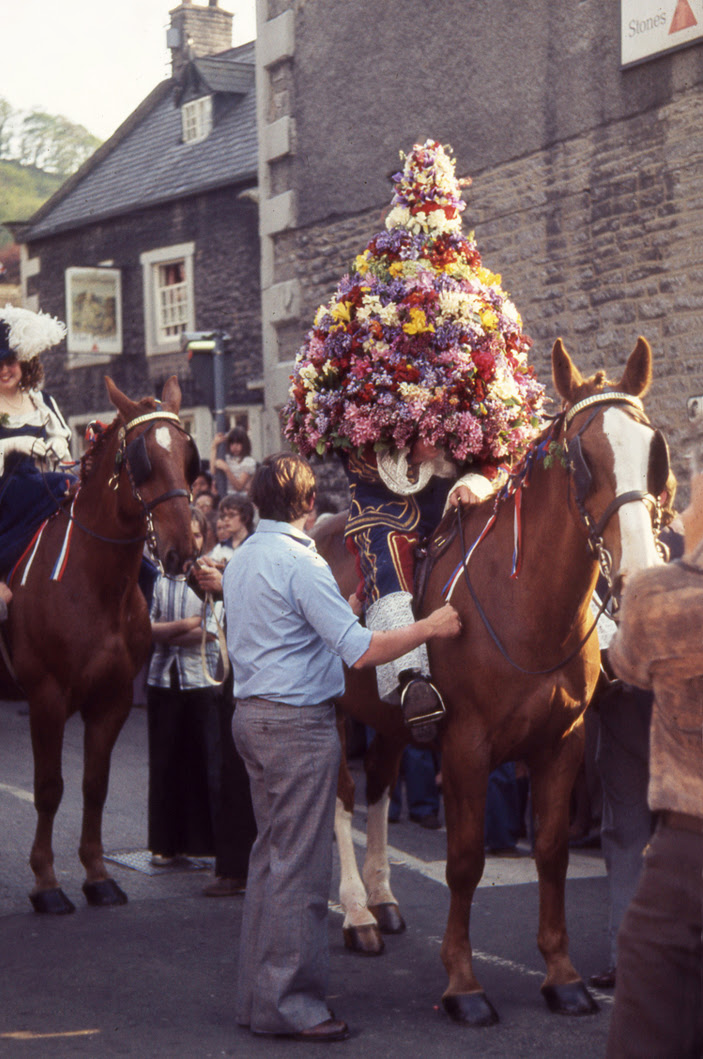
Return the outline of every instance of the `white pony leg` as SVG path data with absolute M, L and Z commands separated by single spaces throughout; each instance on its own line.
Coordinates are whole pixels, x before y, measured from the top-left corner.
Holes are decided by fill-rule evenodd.
M 388 856 L 388 807 L 390 799 L 390 792 L 387 788 L 378 802 L 368 807 L 367 833 L 367 848 L 363 871 L 363 878 L 368 894 L 368 905 L 372 907 L 387 904 L 398 904 L 390 888 L 390 868 Z
M 340 880 L 339 899 L 344 912 L 343 928 L 347 929 L 352 927 L 371 926 L 377 923 L 368 908 L 366 891 L 358 870 L 352 835 L 352 813 L 344 809 L 341 800 L 337 797 L 335 815 L 335 833 L 340 863 Z

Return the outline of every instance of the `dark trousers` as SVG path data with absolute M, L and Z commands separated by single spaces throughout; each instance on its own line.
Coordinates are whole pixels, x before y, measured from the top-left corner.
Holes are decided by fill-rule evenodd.
M 246 878 L 250 851 L 256 836 L 256 830 L 246 769 L 235 748 L 231 733 L 232 699 L 214 687 L 182 691 L 176 686 L 166 689 L 149 686 L 148 692 L 149 780 L 148 844 L 151 851 L 165 855 L 215 856 L 216 875 Z
M 699 1059 L 703 1053 L 703 957 L 702 936 L 703 872 L 703 835 L 673 828 L 659 823 L 645 854 L 644 865 L 636 893 L 625 915 L 618 938 L 616 994 L 607 1048 L 607 1059 Z
M 211 791 L 218 786 L 217 765 L 208 752 L 215 741 L 219 726 L 217 696 L 210 688 L 182 691 L 176 687 L 162 688 L 149 686 L 147 694 L 149 761 L 148 842 L 151 851 L 166 856 L 181 854 L 196 856 L 213 855 L 215 851 L 212 823 Z

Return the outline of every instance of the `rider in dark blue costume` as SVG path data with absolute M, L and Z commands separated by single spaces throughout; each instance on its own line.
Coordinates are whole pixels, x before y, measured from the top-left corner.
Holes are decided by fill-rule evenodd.
M 61 341 L 65 334 L 64 324 L 48 315 L 7 305 L 0 312 L 0 572 L 7 574 L 22 553 L 36 528 L 57 509 L 73 479 L 69 471 L 57 469 L 61 463 L 70 459 L 70 431 L 53 398 L 37 389 L 44 375 L 38 355 Z

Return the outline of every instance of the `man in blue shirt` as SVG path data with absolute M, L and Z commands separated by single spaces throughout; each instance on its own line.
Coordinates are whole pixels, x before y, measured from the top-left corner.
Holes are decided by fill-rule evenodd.
M 300 456 L 285 453 L 267 458 L 255 474 L 250 495 L 262 516 L 255 533 L 238 548 L 226 568 L 223 580 L 228 649 L 233 664 L 236 707 L 233 724 L 235 742 L 249 773 L 258 836 L 251 853 L 240 944 L 236 1018 L 257 1034 L 277 1034 L 310 1041 L 337 1041 L 348 1037 L 347 1024 L 334 1018 L 327 1006 L 328 966 L 327 905 L 331 881 L 333 826 L 340 747 L 335 724 L 334 699 L 344 691 L 343 662 L 354 668 L 379 665 L 433 638 L 459 635 L 459 618 L 451 604 L 440 608 L 427 618 L 399 629 L 372 632 L 362 627 L 348 603 L 342 598 L 330 569 L 302 528 L 315 500 L 315 478 L 309 463 Z

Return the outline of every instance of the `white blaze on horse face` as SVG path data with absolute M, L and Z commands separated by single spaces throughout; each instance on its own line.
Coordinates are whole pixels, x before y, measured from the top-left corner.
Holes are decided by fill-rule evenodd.
M 161 426 L 156 428 L 154 435 L 157 444 L 170 453 L 172 446 L 172 437 L 171 432 L 167 426 Z
M 613 455 L 616 497 L 631 491 L 648 491 L 649 452 L 652 439 L 652 429 L 633 419 L 620 408 L 608 408 L 603 415 L 604 432 L 610 443 Z M 632 501 L 621 506 L 617 513 L 620 525 L 621 553 L 620 569 L 613 572 L 627 575 L 662 562 L 655 546 L 649 507 L 643 501 Z

